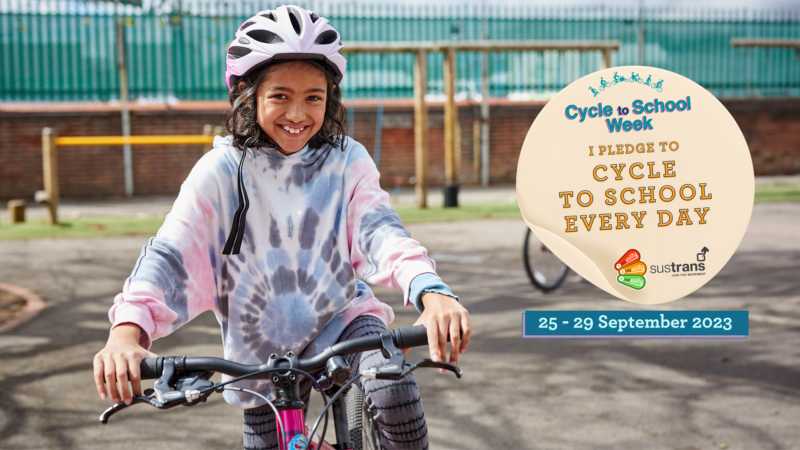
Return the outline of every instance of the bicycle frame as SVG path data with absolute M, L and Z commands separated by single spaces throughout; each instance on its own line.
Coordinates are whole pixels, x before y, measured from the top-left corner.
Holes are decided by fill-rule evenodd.
M 280 433 L 280 425 L 276 417 L 276 429 L 279 430 L 278 434 L 279 450 L 301 450 L 305 444 L 305 436 L 308 434 L 309 430 L 305 423 L 304 412 L 302 408 L 297 409 L 290 409 L 278 411 L 279 416 L 283 424 L 284 430 L 284 434 Z M 334 447 L 325 441 L 320 444 L 320 438 L 316 433 L 312 438 L 312 442 L 308 450 L 335 450 Z M 351 446 L 345 450 L 352 450 Z

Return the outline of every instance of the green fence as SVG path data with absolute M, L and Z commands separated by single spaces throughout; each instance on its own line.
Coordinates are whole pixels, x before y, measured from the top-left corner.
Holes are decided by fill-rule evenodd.
M 448 40 L 487 39 L 617 39 L 622 47 L 613 54 L 613 66 L 639 63 L 640 31 L 644 31 L 643 63 L 686 75 L 722 98 L 800 97 L 800 55 L 792 49 L 731 48 L 730 38 L 800 38 L 800 11 L 633 9 L 593 7 L 554 8 L 463 5 L 448 6 L 338 3 L 317 0 L 312 8 L 328 18 L 346 41 Z M 114 101 L 118 96 L 113 3 L 75 0 L 45 1 L 0 0 L 0 101 Z M 224 76 L 226 46 L 238 26 L 257 11 L 278 6 L 277 2 L 232 1 L 227 3 L 183 0 L 173 11 L 167 6 L 147 7 L 152 2 L 144 1 L 145 7 L 124 6 L 121 10 L 125 23 L 131 97 L 140 101 L 226 100 Z M 571 81 L 601 68 L 601 52 L 549 52 L 494 53 L 489 56 L 490 95 L 521 99 L 549 97 Z M 346 97 L 411 97 L 412 91 L 412 55 L 349 55 L 348 72 L 342 87 Z M 457 89 L 460 95 L 471 97 L 480 93 L 481 54 L 459 53 Z M 428 87 L 432 95 L 442 94 L 442 54 L 430 54 Z M 309 8 L 311 2 L 297 2 Z

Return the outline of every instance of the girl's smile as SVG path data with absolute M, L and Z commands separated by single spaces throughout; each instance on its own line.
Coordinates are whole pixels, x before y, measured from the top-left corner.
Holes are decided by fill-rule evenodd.
M 258 108 L 257 113 L 259 125 L 269 138 L 280 146 L 280 151 L 287 155 L 299 151 L 321 128 L 324 120 L 327 96 L 327 82 L 324 74 L 317 68 L 303 61 L 294 61 L 279 64 L 270 70 L 264 81 L 259 85 L 257 96 Z

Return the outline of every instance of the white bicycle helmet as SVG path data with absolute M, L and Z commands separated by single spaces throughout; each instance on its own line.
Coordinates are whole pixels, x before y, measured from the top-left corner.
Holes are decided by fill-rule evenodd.
M 235 38 L 228 47 L 226 60 L 227 64 L 226 80 L 229 90 L 243 77 L 247 76 L 255 69 L 275 60 L 289 60 L 302 59 L 317 60 L 324 63 L 334 71 L 334 83 L 340 84 L 346 69 L 346 60 L 339 52 L 343 45 L 337 31 L 330 25 L 328 20 L 298 6 L 286 5 L 273 10 L 261 11 L 241 25 L 235 34 Z

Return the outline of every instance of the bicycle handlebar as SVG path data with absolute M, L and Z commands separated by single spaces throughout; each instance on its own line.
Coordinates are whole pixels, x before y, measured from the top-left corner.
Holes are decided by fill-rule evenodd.
M 381 336 L 377 334 L 337 343 L 327 348 L 320 354 L 314 357 L 297 361 L 296 369 L 311 373 L 324 368 L 327 361 L 334 356 L 341 356 L 381 348 Z M 205 357 L 181 358 L 181 369 L 186 372 L 217 372 L 227 375 L 237 377 L 268 369 L 268 364 L 254 365 L 241 364 L 219 358 Z M 397 348 L 407 348 L 428 345 L 427 331 L 424 326 L 396 328 L 392 332 L 392 340 Z M 140 366 L 141 379 L 156 379 L 162 375 L 164 357 L 143 359 Z M 263 376 L 268 377 L 268 373 Z

